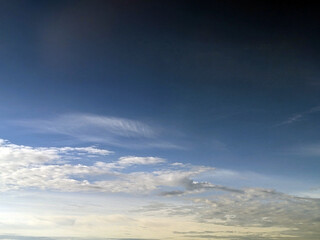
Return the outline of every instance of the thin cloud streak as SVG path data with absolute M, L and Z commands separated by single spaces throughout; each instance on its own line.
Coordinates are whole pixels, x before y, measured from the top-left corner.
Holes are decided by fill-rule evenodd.
M 112 117 L 89 114 L 65 114 L 53 119 L 46 120 L 32 119 L 33 120 L 16 121 L 16 123 L 27 127 L 33 128 L 38 131 L 48 133 L 48 132 L 55 133 L 70 135 L 77 135 L 89 130 L 96 131 L 101 130 L 106 133 L 110 133 L 117 136 L 130 137 L 146 137 L 150 138 L 156 135 L 155 131 L 149 126 L 138 121 L 121 118 Z
M 184 149 L 182 146 L 169 142 L 162 138 L 160 129 L 153 127 L 139 121 L 123 118 L 90 114 L 78 113 L 80 114 L 66 114 L 50 119 L 35 119 L 11 121 L 11 124 L 14 124 L 28 130 L 28 129 L 41 134 L 55 134 L 64 135 L 83 142 L 101 143 L 124 148 L 152 148 L 175 149 Z
M 311 114 L 312 114 L 316 113 L 320 111 L 320 106 L 317 106 L 301 113 L 296 114 L 290 117 L 286 120 L 276 125 L 276 126 L 280 126 L 285 125 L 292 124 L 296 122 L 301 121 L 307 116 Z
M 319 157 L 320 155 L 320 143 L 313 143 L 309 144 L 301 145 L 295 146 L 295 147 L 288 150 L 288 153 L 291 155 L 305 156 L 314 157 Z

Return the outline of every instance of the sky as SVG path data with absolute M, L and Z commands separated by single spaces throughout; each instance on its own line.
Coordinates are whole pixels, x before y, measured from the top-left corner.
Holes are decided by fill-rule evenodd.
M 320 235 L 320 86 L 319 55 L 320 26 L 317 7 L 309 1 L 140 1 L 50 0 L 46 1 L 0 0 L 0 239 L 13 240 L 103 240 L 221 239 L 232 240 L 289 240 L 318 240 Z

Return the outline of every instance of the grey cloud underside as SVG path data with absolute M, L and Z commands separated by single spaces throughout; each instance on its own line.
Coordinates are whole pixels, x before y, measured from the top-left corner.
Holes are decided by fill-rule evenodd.
M 213 184 L 208 182 L 200 182 L 194 181 L 190 179 L 185 179 L 185 182 L 184 180 L 183 185 L 185 189 L 185 191 L 177 190 L 171 191 L 167 191 L 161 192 L 161 194 L 159 195 L 166 196 L 171 196 L 188 194 L 193 193 L 197 193 L 212 190 L 222 191 L 229 192 L 243 193 L 243 190 L 239 189 L 232 188 L 224 186 L 218 185 Z
M 192 239 L 213 239 L 211 240 L 218 239 L 237 240 L 280 240 L 278 239 L 287 240 L 291 238 L 296 239 L 298 238 L 293 237 L 285 238 L 287 237 L 277 237 L 263 236 L 263 234 L 257 235 L 259 234 L 253 234 L 253 236 L 241 236 L 241 235 L 233 237 L 228 236 L 210 235 L 185 235 L 183 236 Z M 316 238 L 314 238 L 314 240 L 318 239 Z
M 179 232 L 173 232 L 176 234 L 195 239 L 199 238 L 214 239 L 296 239 L 306 239 L 315 240 L 319 238 L 320 234 L 320 223 L 319 218 L 320 214 L 320 199 L 302 198 L 289 195 L 272 190 L 253 188 L 245 189 L 241 192 L 230 192 L 220 195 L 213 195 L 205 197 L 193 198 L 193 204 L 178 205 L 160 204 L 155 203 L 151 205 L 143 207 L 138 211 L 150 213 L 155 215 L 176 216 L 191 216 L 195 218 L 197 222 L 204 223 L 209 223 L 225 226 L 240 226 L 244 228 L 248 228 L 248 232 L 247 236 L 243 237 L 240 232 L 234 231 L 226 236 L 219 236 L 219 231 L 209 231 L 197 232 L 193 231 Z M 264 228 L 281 227 L 287 229 L 281 232 L 285 235 L 274 236 L 266 235 L 259 233 L 250 233 L 250 227 L 260 227 Z
M 277 237 L 273 238 L 275 237 L 265 236 L 267 237 L 260 236 L 257 234 L 253 234 L 253 236 L 240 236 L 242 235 L 235 236 L 229 237 L 231 236 L 221 236 L 212 234 L 208 235 L 205 234 L 201 235 L 189 234 L 191 235 L 182 235 L 185 237 L 192 239 L 219 239 L 236 240 L 243 240 L 241 239 L 250 240 L 261 240 L 276 239 L 280 239 L 278 238 Z M 279 238 L 281 239 L 287 239 L 285 238 L 281 237 Z

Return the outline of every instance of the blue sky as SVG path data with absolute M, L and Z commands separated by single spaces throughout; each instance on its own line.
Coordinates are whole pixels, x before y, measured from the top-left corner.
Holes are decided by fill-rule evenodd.
M 0 158 L 2 167 L 0 191 L 2 211 L 0 215 L 0 239 L 24 239 L 39 237 L 51 239 L 80 238 L 91 239 L 105 237 L 112 239 L 222 239 L 281 239 L 292 236 L 301 239 L 315 239 L 318 233 L 320 185 L 320 150 L 319 45 L 318 21 L 312 5 L 262 2 L 256 3 L 229 1 L 214 1 L 210 4 L 174 1 L 1 1 L 0 6 Z M 299 223 L 289 220 L 299 216 L 303 219 Z M 162 232 L 171 224 L 168 234 Z M 278 209 L 270 213 L 267 208 Z M 191 230 L 186 231 L 183 224 Z

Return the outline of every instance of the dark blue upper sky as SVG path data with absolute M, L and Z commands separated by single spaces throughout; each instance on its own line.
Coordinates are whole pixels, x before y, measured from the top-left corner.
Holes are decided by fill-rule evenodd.
M 86 144 L 52 132 L 40 133 L 28 128 L 32 121 L 44 120 L 49 121 L 70 114 L 86 114 L 136 120 L 158 129 L 162 147 L 130 147 L 113 145 L 112 149 L 116 149 L 123 154 L 132 154 L 132 150 L 142 154 L 163 156 L 169 159 L 212 165 L 217 167 L 293 176 L 305 179 L 318 179 L 320 150 L 319 123 L 320 117 L 319 22 L 315 6 L 307 3 L 260 1 L 213 1 L 209 4 L 203 1 L 0 1 L 0 137 L 20 144 L 41 145 L 55 145 L 68 140 L 70 144 Z M 97 142 L 111 147 L 110 142 Z

